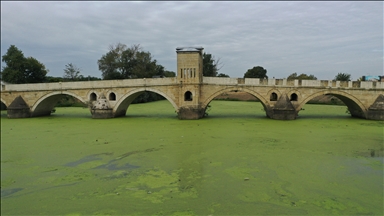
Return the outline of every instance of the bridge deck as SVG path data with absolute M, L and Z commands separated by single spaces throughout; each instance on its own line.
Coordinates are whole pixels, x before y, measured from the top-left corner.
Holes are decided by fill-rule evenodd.
M 231 86 L 235 85 L 252 86 L 258 86 L 301 87 L 316 87 L 339 88 L 384 89 L 384 82 L 360 81 L 343 81 L 321 80 L 298 80 L 276 79 L 237 78 L 236 78 L 203 77 L 203 84 L 222 85 L 226 85 Z M 68 89 L 88 89 L 107 88 L 132 87 L 155 86 L 178 85 L 177 78 L 173 77 L 171 78 L 161 78 L 139 79 L 110 80 L 94 81 L 65 82 L 47 83 L 25 84 L 12 84 L 2 85 L 2 91 L 38 91 Z

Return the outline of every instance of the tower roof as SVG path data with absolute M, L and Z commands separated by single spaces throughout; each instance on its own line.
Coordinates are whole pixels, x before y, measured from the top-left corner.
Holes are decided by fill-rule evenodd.
M 193 51 L 197 52 L 201 52 L 204 48 L 200 46 L 193 46 L 189 47 L 177 47 L 176 50 L 178 52 L 192 52 L 190 51 L 194 52 Z

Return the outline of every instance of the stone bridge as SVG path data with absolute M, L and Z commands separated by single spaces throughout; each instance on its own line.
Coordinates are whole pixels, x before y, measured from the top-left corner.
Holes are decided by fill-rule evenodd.
M 177 48 L 177 77 L 169 78 L 134 79 L 75 82 L 24 84 L 17 84 L 1 85 L 1 102 L 7 106 L 7 114 L 9 118 L 20 118 L 50 115 L 52 110 L 58 101 L 65 95 L 73 96 L 83 103 L 89 106 L 93 118 L 110 118 L 125 116 L 129 106 L 136 97 L 144 92 L 154 92 L 164 97 L 172 104 L 180 119 L 198 119 L 204 117 L 205 111 L 210 102 L 217 96 L 230 91 L 244 91 L 258 98 L 262 104 L 268 118 L 286 120 L 295 119 L 303 106 L 312 99 L 321 95 L 332 95 L 344 102 L 353 117 L 377 120 L 384 120 L 384 82 L 359 82 L 355 81 L 343 82 L 338 81 L 267 79 L 202 77 L 202 48 Z

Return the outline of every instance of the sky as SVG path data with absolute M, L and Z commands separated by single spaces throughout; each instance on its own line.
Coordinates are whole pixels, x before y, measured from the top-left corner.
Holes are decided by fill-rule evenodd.
M 211 54 L 222 63 L 219 73 L 223 73 L 235 78 L 242 78 L 247 70 L 259 65 L 267 70 L 268 77 L 287 78 L 291 73 L 314 75 L 321 80 L 331 80 L 339 73 L 349 73 L 354 81 L 365 75 L 383 75 L 383 2 L 327 1 L 314 2 L 310 1 L 293 2 L 289 1 L 278 2 L 274 1 L 214 2 L 201 1 L 195 2 L 140 2 L 124 1 L 108 2 L 98 1 L 66 2 L 62 1 L 54 2 L 29 2 L 1 1 L 1 57 L 5 54 L 10 45 L 14 45 L 22 51 L 26 57 L 32 56 L 45 65 L 49 71 L 48 76 L 60 77 L 64 75 L 65 65 L 71 63 L 80 68 L 83 76 L 102 77 L 96 61 L 109 51 L 109 47 L 120 42 L 129 46 L 138 44 L 168 70 L 176 72 L 176 47 L 202 46 L 205 52 Z

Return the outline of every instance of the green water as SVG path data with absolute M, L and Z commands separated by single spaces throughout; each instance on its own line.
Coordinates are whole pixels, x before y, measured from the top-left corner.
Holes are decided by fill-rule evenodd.
M 351 215 L 366 214 L 383 215 L 383 122 L 351 118 L 343 106 L 306 105 L 296 121 L 279 121 L 266 118 L 260 102 L 246 102 L 212 101 L 208 118 L 197 120 L 178 120 L 171 104 L 166 101 L 131 105 L 126 117 L 113 119 L 92 119 L 88 110 L 81 108 L 57 108 L 53 116 L 27 119 L 6 119 L 6 112 L 1 111 L 1 215 L 227 215 L 267 215 L 290 214 L 294 215 L 313 214 L 327 215 L 336 214 Z

